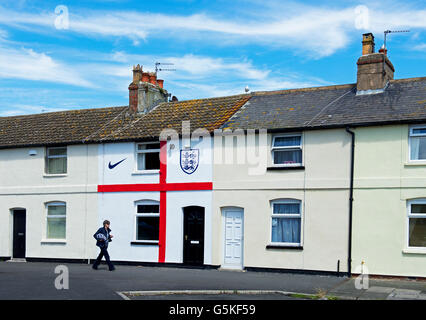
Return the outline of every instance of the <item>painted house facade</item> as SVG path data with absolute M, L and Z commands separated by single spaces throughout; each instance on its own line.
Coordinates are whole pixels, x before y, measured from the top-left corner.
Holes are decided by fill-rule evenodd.
M 170 102 L 162 81 L 135 65 L 129 91 L 129 106 L 57 112 L 35 115 L 0 118 L 0 258 L 93 260 L 97 254 L 92 235 L 105 218 L 110 220 L 114 238 L 109 250 L 114 261 L 145 263 L 193 264 L 235 269 L 278 269 L 339 274 L 357 273 L 362 261 L 371 274 L 425 277 L 426 268 L 425 191 L 426 78 L 393 80 L 395 70 L 384 49 L 375 53 L 373 34 L 364 34 L 362 55 L 357 62 L 357 82 L 353 84 L 252 93 L 226 97 Z

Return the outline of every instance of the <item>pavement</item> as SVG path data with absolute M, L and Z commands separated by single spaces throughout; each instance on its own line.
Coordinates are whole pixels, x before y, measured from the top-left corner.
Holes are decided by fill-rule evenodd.
M 0 300 L 120 300 L 124 299 L 133 300 L 146 299 L 151 300 L 172 299 L 195 300 L 214 300 L 218 299 L 229 300 L 259 300 L 263 299 L 276 300 L 333 299 L 369 299 L 426 300 L 426 281 L 380 280 L 370 280 L 368 289 L 355 289 L 355 280 L 342 277 L 268 272 L 243 272 L 225 270 L 195 269 L 163 267 L 147 267 L 118 265 L 116 270 L 111 273 L 103 263 L 96 272 L 88 264 L 33 262 L 0 262 Z M 61 280 L 66 274 L 64 270 L 68 271 L 68 281 Z M 58 284 L 66 287 L 68 283 L 68 289 L 57 289 Z M 66 266 L 66 268 L 60 267 L 55 271 L 58 266 Z

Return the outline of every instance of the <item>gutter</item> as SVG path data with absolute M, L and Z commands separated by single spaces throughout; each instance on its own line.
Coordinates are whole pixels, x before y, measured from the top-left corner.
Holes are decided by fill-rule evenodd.
M 348 277 L 351 277 L 351 273 L 352 251 L 352 230 L 353 208 L 353 196 L 354 174 L 354 163 L 355 141 L 355 132 L 351 131 L 349 127 L 346 127 L 346 132 L 348 132 L 351 136 L 351 162 L 350 167 L 351 165 L 350 176 L 350 181 L 349 204 L 349 219 L 348 242 L 348 271 L 347 273 Z

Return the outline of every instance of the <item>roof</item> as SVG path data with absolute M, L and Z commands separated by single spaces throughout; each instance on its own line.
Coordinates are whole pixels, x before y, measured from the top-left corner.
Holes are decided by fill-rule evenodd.
M 190 120 L 191 129 L 204 128 L 211 132 L 217 128 L 266 129 L 270 131 L 301 130 L 350 126 L 361 126 L 400 123 L 426 122 L 426 77 L 395 80 L 391 80 L 387 88 L 381 93 L 365 95 L 356 95 L 356 84 L 262 92 L 224 97 L 161 103 L 146 114 L 130 114 L 128 106 L 77 110 L 8 117 L 0 117 L 0 148 L 87 143 L 97 143 L 119 141 L 138 141 L 158 139 L 161 131 L 166 128 L 173 129 L 180 133 L 182 129 L 182 121 Z
M 252 94 L 252 98 L 228 121 L 221 128 L 262 129 L 277 130 L 306 129 L 374 125 L 396 123 L 409 123 L 426 121 L 426 77 L 396 80 L 391 80 L 387 88 L 381 93 L 362 95 L 356 95 L 356 84 L 320 87 L 266 92 L 256 92 Z
M 0 117 L 0 148 L 86 143 L 93 143 L 119 141 L 152 140 L 159 137 L 160 132 L 164 128 L 176 129 L 180 134 L 183 120 L 191 120 L 191 129 L 204 128 L 211 132 L 224 124 L 251 96 L 245 95 L 234 96 L 161 103 L 147 114 L 130 114 L 128 106 L 77 110 L 8 117 Z

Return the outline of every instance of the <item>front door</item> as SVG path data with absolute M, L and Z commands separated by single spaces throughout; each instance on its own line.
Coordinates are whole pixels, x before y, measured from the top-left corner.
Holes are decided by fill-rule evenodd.
M 241 269 L 243 265 L 243 209 L 237 208 L 228 208 L 224 210 L 224 236 L 225 240 L 224 247 L 224 268 L 234 268 Z
M 26 233 L 26 210 L 22 209 L 13 211 L 13 258 L 25 258 L 26 238 L 25 231 Z
M 204 208 L 196 206 L 192 206 L 184 208 L 184 228 L 183 251 L 183 263 L 193 265 L 202 265 L 204 261 Z

